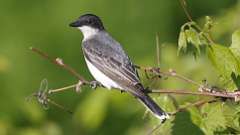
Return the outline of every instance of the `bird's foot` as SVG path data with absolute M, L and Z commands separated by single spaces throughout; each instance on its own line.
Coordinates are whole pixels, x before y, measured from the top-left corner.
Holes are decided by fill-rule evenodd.
M 146 87 L 143 92 L 147 94 L 150 93 L 151 93 L 151 89 L 148 87 Z
M 97 81 L 91 81 L 90 83 L 90 87 L 93 89 L 95 89 L 100 86 L 102 87 L 102 84 Z

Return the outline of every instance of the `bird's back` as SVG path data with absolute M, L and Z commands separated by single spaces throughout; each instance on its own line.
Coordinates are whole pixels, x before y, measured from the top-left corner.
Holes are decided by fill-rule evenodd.
M 142 87 L 137 71 L 128 56 L 125 52 L 120 44 L 111 37 L 108 33 L 104 32 L 103 32 L 93 36 L 93 37 L 87 40 L 83 41 L 83 45 L 82 45 L 85 56 L 93 65 L 97 66 L 99 70 L 105 74 L 117 83 L 121 85 L 121 87 L 128 90 L 131 89 L 139 89 L 139 87 Z

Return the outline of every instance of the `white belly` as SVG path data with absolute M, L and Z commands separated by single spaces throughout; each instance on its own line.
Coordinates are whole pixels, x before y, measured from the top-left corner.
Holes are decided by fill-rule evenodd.
M 100 71 L 92 64 L 85 58 L 85 60 L 89 70 L 93 77 L 105 87 L 109 89 L 114 88 L 122 89 L 119 85 L 104 74 Z

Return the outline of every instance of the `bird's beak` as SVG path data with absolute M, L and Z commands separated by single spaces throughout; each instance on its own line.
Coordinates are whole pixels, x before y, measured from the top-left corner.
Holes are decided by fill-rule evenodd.
M 78 20 L 69 24 L 70 27 L 80 27 L 81 25 L 80 21 Z

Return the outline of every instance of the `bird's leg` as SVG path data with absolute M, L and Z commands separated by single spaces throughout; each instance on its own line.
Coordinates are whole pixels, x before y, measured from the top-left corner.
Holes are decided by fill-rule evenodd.
M 143 92 L 147 94 L 151 92 L 150 88 L 148 87 L 146 87 Z
M 92 81 L 90 82 L 90 86 L 92 89 L 96 89 L 98 87 L 104 87 L 100 82 L 96 81 Z

